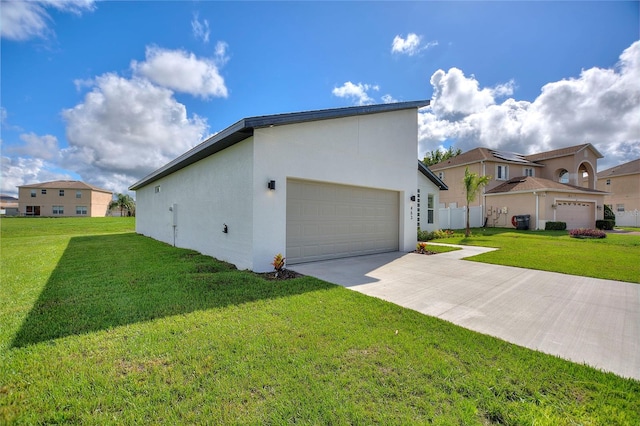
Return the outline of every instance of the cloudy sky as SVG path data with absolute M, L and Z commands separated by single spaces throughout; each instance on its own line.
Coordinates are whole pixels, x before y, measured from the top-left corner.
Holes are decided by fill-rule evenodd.
M 480 146 L 530 153 L 590 142 L 605 156 L 597 165 L 600 170 L 640 157 L 640 19 L 638 2 L 157 2 L 117 2 L 84 0 L 0 1 L 2 194 L 16 195 L 18 185 L 58 179 L 77 179 L 121 193 L 137 180 L 243 117 L 365 104 L 431 99 L 433 105 L 420 111 L 418 159 L 431 150 L 453 146 L 464 151 Z

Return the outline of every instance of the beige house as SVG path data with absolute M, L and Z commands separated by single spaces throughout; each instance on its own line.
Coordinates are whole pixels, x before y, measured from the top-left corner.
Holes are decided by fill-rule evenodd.
M 605 204 L 609 205 L 614 212 L 625 212 L 629 211 L 640 210 L 640 158 L 632 161 L 613 167 L 597 173 L 597 189 L 608 192 L 608 194 L 605 198 Z
M 484 222 L 487 226 L 513 227 L 515 215 L 530 215 L 530 229 L 544 229 L 546 221 L 562 221 L 567 223 L 567 228 L 594 228 L 596 220 L 603 218 L 604 192 L 596 190 L 596 181 L 597 159 L 604 157 L 589 143 L 531 155 L 481 148 L 476 148 L 429 167 L 450 189 L 440 194 L 441 207 L 459 207 L 466 206 L 466 195 L 463 184 L 465 169 L 482 176 L 492 176 L 489 184 L 483 189 L 483 193 L 469 207 L 482 206 Z
M 18 204 L 18 199 L 14 197 L 6 195 L 0 195 L 0 216 L 17 216 L 19 211 Z
M 93 186 L 80 181 L 53 181 L 19 186 L 19 207 L 20 215 L 27 216 L 78 217 L 82 216 L 97 217 L 106 216 L 110 202 L 111 202 L 114 194 L 110 191 Z

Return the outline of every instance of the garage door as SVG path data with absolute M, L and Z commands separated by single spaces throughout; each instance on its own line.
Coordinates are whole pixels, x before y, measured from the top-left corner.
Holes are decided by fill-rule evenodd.
M 595 228 L 595 207 L 594 203 L 573 201 L 558 201 L 556 211 L 556 221 L 566 222 L 567 226 L 567 229 L 588 228 Z
M 287 264 L 393 251 L 397 251 L 399 246 L 399 192 L 314 182 L 287 180 L 287 225 L 286 230 Z

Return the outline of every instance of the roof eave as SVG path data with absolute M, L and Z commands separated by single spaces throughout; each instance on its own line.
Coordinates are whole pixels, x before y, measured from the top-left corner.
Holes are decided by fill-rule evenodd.
M 440 179 L 426 166 L 420 161 L 418 161 L 418 170 L 441 190 L 448 190 L 447 185 Z

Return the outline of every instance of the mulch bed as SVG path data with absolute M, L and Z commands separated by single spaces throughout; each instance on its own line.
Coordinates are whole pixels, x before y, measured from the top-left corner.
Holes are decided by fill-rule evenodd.
M 419 250 L 414 250 L 414 253 L 428 255 L 434 255 L 439 253 L 435 252 L 429 250 L 417 251 Z
M 276 272 L 260 273 L 258 275 L 265 279 L 270 280 L 279 280 L 277 281 L 292 279 L 297 278 L 305 276 L 304 275 L 288 269 L 283 269 L 276 276 Z

